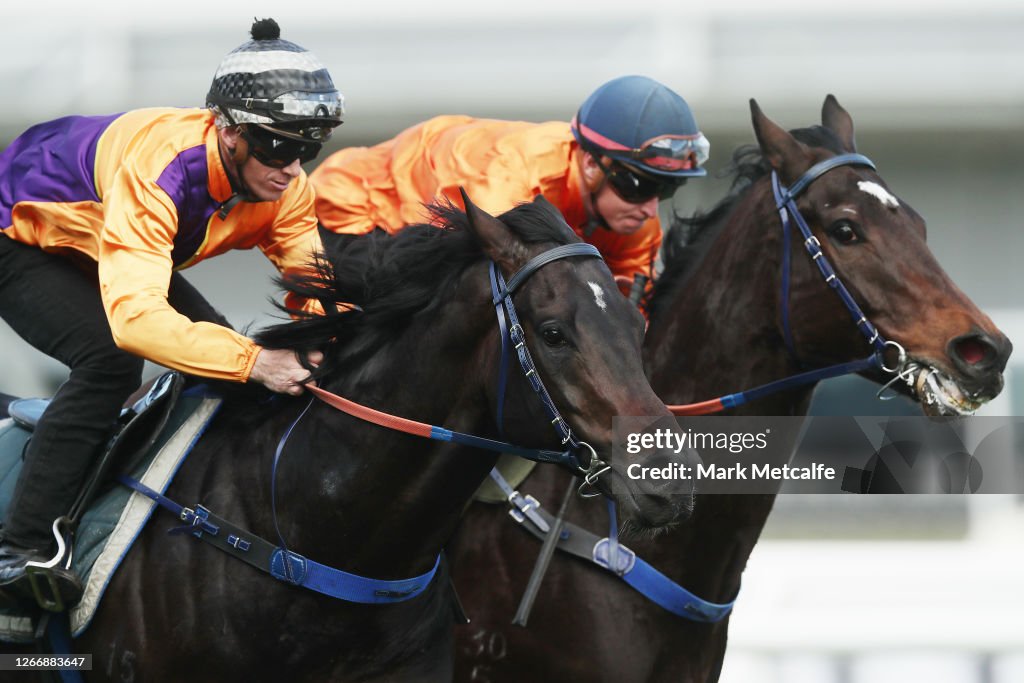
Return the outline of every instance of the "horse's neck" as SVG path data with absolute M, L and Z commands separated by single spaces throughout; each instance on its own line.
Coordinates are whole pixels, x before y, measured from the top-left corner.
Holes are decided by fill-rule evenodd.
M 793 374 L 798 368 L 785 349 L 778 327 L 781 242 L 778 220 L 764 196 L 764 187 L 758 201 L 748 201 L 734 209 L 718 238 L 671 307 L 662 327 L 652 326 L 647 342 L 648 369 L 654 389 L 667 404 L 685 404 L 750 389 Z M 699 498 L 694 517 L 649 548 L 683 585 L 709 600 L 727 601 L 738 591 L 741 573 L 771 509 L 774 495 L 704 495 Z M 759 415 L 797 415 L 805 413 L 811 389 L 776 394 L 738 412 Z M 679 559 L 694 557 L 693 549 L 699 549 L 700 562 Z
M 295 501 L 290 527 L 298 545 L 317 546 L 317 560 L 355 572 L 375 576 L 407 576 L 431 563 L 454 529 L 464 505 L 494 463 L 485 455 L 466 462 L 450 455 L 452 447 L 445 442 L 422 439 L 339 415 L 327 406 L 316 405 L 303 439 L 310 453 L 302 468 L 293 470 L 287 479 L 279 482 L 279 508 L 284 484 Z M 354 368 L 331 387 L 337 393 L 394 415 L 462 431 L 479 433 L 487 424 L 486 402 L 481 401 L 483 385 L 481 354 L 487 353 L 480 340 L 490 329 L 476 320 L 468 324 L 444 319 L 444 312 L 429 324 L 417 322 L 359 369 Z
M 765 187 L 754 187 L 729 215 L 714 243 L 688 280 L 677 290 L 674 297 L 652 323 L 645 342 L 646 367 L 654 390 L 669 404 L 696 402 L 751 388 L 791 374 L 796 366 L 784 348 L 778 322 L 781 243 L 777 216 L 763 200 Z M 786 405 L 771 406 L 789 414 Z M 767 414 L 762 405 L 757 414 Z

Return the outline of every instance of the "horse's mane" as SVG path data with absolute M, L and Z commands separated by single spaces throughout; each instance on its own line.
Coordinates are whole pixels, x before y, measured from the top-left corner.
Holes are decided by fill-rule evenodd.
M 360 236 L 342 236 L 322 231 L 325 251 L 316 258 L 314 275 L 281 277 L 276 282 L 288 292 L 327 303 L 328 311 L 336 305 L 354 305 L 359 308 L 345 312 L 316 315 L 289 310 L 298 319 L 264 329 L 254 336 L 256 342 L 269 348 L 289 348 L 302 352 L 340 344 L 341 354 L 328 354 L 318 375 L 329 374 L 334 363 L 357 360 L 387 344 L 418 314 L 428 314 L 451 297 L 460 274 L 484 255 L 465 213 L 449 202 L 430 205 L 431 222 L 407 227 L 392 235 L 380 230 Z M 498 217 L 524 243 L 550 242 L 564 244 L 579 241 L 555 208 L 544 202 L 520 204 Z
M 666 236 L 662 253 L 664 268 L 655 285 L 649 304 L 650 315 L 653 322 L 674 299 L 678 289 L 683 286 L 701 262 L 740 200 L 755 182 L 768 175 L 771 169 L 759 147 L 755 145 L 743 145 L 734 152 L 730 163 L 723 172 L 723 177 L 733 176 L 729 192 L 709 212 L 699 212 L 689 218 L 675 215 Z M 839 138 L 830 130 L 820 125 L 789 131 L 792 135 L 805 145 L 827 149 L 839 154 L 845 151 Z

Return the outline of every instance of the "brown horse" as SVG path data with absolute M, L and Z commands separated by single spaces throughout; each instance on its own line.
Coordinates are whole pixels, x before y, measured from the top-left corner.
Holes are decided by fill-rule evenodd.
M 733 192 L 707 215 L 675 227 L 668 241 L 665 272 L 655 289 L 645 348 L 646 368 L 654 388 L 668 404 L 690 403 L 753 387 L 796 374 L 808 365 L 824 365 L 867 356 L 871 351 L 845 308 L 826 286 L 797 238 L 792 244 L 789 304 L 792 351 L 786 349 L 781 290 L 782 236 L 769 175 L 774 169 L 787 187 L 818 162 L 855 151 L 852 119 L 830 95 L 823 104 L 822 125 L 786 133 L 751 103 L 753 125 L 760 148 L 741 149 L 734 158 L 737 174 Z M 500 508 L 475 505 L 467 515 L 450 552 L 456 584 L 472 623 L 457 633 L 456 680 L 497 683 L 517 681 L 668 681 L 693 683 L 718 680 L 725 652 L 729 619 L 703 624 L 671 614 L 598 567 L 556 554 L 546 577 L 527 629 L 508 625 L 537 554 L 538 542 L 511 523 Z M 885 339 L 897 341 L 909 352 L 907 379 L 928 413 L 967 411 L 998 395 L 1011 343 L 948 278 L 925 245 L 925 222 L 912 208 L 891 194 L 875 171 L 860 165 L 843 165 L 819 176 L 799 197 L 797 206 L 851 294 Z M 737 598 L 743 569 L 772 507 L 774 495 L 699 495 L 694 517 L 657 537 L 635 537 L 626 541 L 637 555 L 698 596 L 720 604 Z M 807 411 L 813 384 L 749 403 L 734 413 L 761 415 L 802 415 Z M 552 510 L 567 479 L 551 468 L 540 468 L 522 488 Z M 566 519 L 603 536 L 607 527 L 604 505 L 578 503 L 570 509 Z M 690 233 L 693 243 L 681 248 L 676 242 L 682 232 Z M 890 378 L 879 370 L 873 379 Z

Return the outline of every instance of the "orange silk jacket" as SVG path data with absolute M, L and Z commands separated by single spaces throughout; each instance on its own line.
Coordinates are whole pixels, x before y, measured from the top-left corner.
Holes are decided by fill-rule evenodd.
M 657 218 L 650 219 L 633 235 L 620 235 L 601 227 L 586 236 L 587 217 L 583 206 L 576 154 L 580 151 L 565 122 L 534 123 L 491 120 L 452 115 L 435 117 L 373 147 L 348 148 L 329 156 L 311 173 L 310 180 L 316 191 L 316 212 L 323 227 L 341 233 L 366 233 L 377 227 L 393 232 L 407 225 L 427 221 L 424 205 L 444 196 L 461 207 L 460 186 L 464 187 L 474 203 L 495 216 L 541 194 L 559 208 L 568 224 L 585 240 L 598 248 L 614 275 L 632 279 L 636 272 L 651 277 L 653 263 L 663 235 Z
M 305 268 L 313 251 L 321 249 L 314 213 L 312 190 L 304 174 L 294 181 L 277 202 L 236 203 L 224 217 L 218 212 L 233 193 L 220 157 L 213 114 L 209 110 L 154 108 L 101 117 L 72 116 L 37 125 L 20 136 L 0 156 L 0 232 L 7 237 L 52 252 L 68 253 L 97 262 L 102 301 L 117 345 L 162 365 L 204 377 L 246 381 L 260 349 L 247 337 L 212 323 L 194 323 L 174 310 L 166 300 L 171 272 L 233 249 L 260 248 L 281 272 Z M 288 305 L 318 310 L 316 302 L 288 301 Z

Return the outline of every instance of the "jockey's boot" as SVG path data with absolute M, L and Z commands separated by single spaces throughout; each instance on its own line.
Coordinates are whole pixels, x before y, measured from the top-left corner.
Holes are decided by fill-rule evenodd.
M 58 566 L 50 568 L 29 568 L 28 563 L 48 563 L 52 558 L 52 552 L 19 546 L 8 541 L 3 541 L 0 545 L 0 593 L 6 602 L 19 602 L 23 604 L 37 603 L 46 610 L 60 611 L 75 604 L 80 599 L 83 589 L 82 584 L 78 577 L 71 571 Z

